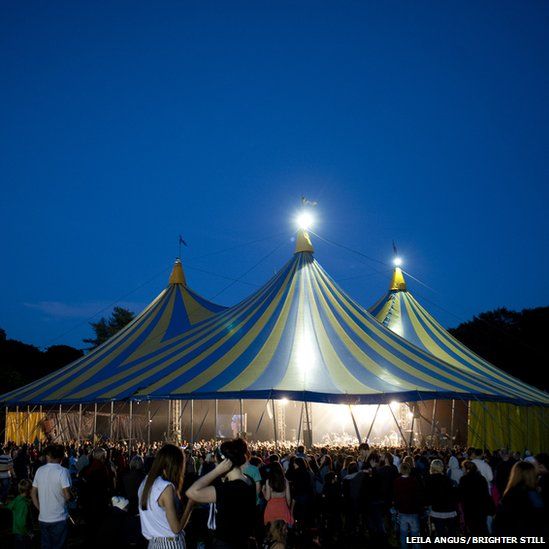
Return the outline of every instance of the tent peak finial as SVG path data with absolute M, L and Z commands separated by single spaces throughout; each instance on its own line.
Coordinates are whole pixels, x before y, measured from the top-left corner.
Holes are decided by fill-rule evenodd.
M 401 268 L 397 266 L 394 270 L 389 289 L 391 291 L 407 291 L 406 282 Z
M 178 257 L 175 261 L 169 280 L 169 285 L 176 284 L 181 284 L 186 286 L 186 280 L 181 261 L 182 260 Z
M 295 253 L 299 253 L 304 252 L 314 253 L 314 249 L 310 239 L 309 234 L 305 229 L 299 229 L 297 233 L 296 240 Z

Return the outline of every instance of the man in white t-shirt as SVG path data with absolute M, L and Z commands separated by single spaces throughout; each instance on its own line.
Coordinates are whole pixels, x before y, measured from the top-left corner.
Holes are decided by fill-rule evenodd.
M 493 474 L 492 470 L 490 466 L 483 458 L 484 453 L 482 449 L 474 449 L 472 462 L 476 465 L 478 470 L 481 474 L 487 481 L 489 493 L 491 493 L 491 484 L 493 480 Z
M 39 511 L 39 522 L 41 534 L 41 549 L 57 549 L 65 547 L 68 533 L 67 519 L 68 519 L 67 503 L 71 498 L 71 481 L 68 469 L 61 466 L 61 462 L 64 456 L 64 448 L 59 445 L 51 445 L 46 450 L 46 457 L 47 463 L 36 470 L 31 495 L 34 504 Z

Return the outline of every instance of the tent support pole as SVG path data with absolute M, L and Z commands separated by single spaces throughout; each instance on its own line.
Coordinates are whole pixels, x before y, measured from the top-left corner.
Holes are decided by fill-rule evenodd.
M 278 450 L 278 435 L 277 431 L 276 414 L 275 402 L 274 399 L 271 399 L 272 408 L 273 420 L 274 437 L 275 441 L 275 450 Z
M 131 453 L 132 435 L 133 409 L 133 402 L 134 401 L 130 400 L 129 405 L 129 431 L 128 452 L 128 458 L 131 459 Z
M 454 443 L 454 428 L 455 408 L 455 399 L 452 399 L 451 408 L 451 415 L 450 432 L 450 436 L 451 444 L 453 447 Z
M 403 432 L 394 414 L 390 404 L 388 405 L 391 412 L 391 414 L 400 433 L 402 440 L 405 445 L 407 445 L 406 437 L 405 437 Z
M 96 433 L 97 425 L 97 403 L 95 403 L 94 405 L 94 409 L 93 428 L 93 434 L 92 443 L 95 444 Z
M 299 447 L 301 434 L 303 415 L 303 401 L 302 403 L 298 427 L 297 434 L 297 444 Z
M 151 421 L 152 423 L 150 404 L 151 406 L 150 400 L 147 400 L 147 444 L 150 448 L 151 428 Z
M 190 435 L 191 443 L 194 443 L 194 400 L 191 400 L 191 407 L 190 412 L 191 418 Z
M 380 408 L 381 404 L 378 404 L 378 405 L 371 424 L 366 437 L 366 441 L 367 443 L 370 438 L 370 436 Z
M 431 447 L 434 447 L 435 423 L 435 419 L 437 407 L 437 401 L 435 398 L 433 401 L 432 415 L 431 426 Z
M 354 416 L 351 405 L 349 403 L 349 409 L 351 417 L 354 427 L 358 441 L 359 446 L 361 442 L 361 437 L 358 425 Z
M 114 412 L 114 403 L 115 402 L 111 401 L 110 406 L 110 413 L 109 438 L 112 442 L 113 436 L 113 432 Z
M 240 423 L 240 429 L 239 438 L 245 438 L 245 436 L 243 436 L 244 431 L 243 416 L 243 398 L 239 399 L 239 403 Z
M 218 399 L 215 399 L 214 404 L 214 416 L 215 414 L 214 421 L 214 440 L 217 440 L 218 434 L 218 416 L 219 406 Z
M 304 400 L 305 412 L 307 429 L 310 435 L 310 440 L 312 446 L 312 436 L 311 419 L 309 416 L 309 409 L 308 402 Z M 303 433 L 304 435 L 304 444 L 306 445 L 305 437 L 305 433 Z M 312 411 L 311 409 L 311 413 L 312 415 Z M 305 429 L 302 430 L 305 431 Z
M 412 447 L 414 436 L 414 432 L 415 412 L 415 404 L 412 404 L 412 419 L 409 439 L 408 446 L 410 448 Z
M 80 442 L 82 439 L 82 405 L 80 402 L 79 407 L 78 427 L 78 441 Z
M 30 405 L 27 405 L 27 432 L 26 434 L 27 442 L 30 443 Z

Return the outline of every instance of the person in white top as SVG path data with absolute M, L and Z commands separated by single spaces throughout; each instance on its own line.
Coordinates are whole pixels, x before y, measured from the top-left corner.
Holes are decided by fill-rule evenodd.
M 493 474 L 492 470 L 490 466 L 483 458 L 483 451 L 480 449 L 474 449 L 472 462 L 476 465 L 478 470 L 486 480 L 488 484 L 488 490 L 491 494 L 491 485 L 493 478 Z
M 65 547 L 67 539 L 68 529 L 67 521 L 68 517 L 67 503 L 71 498 L 71 482 L 69 470 L 61 466 L 61 462 L 64 456 L 64 448 L 59 445 L 53 445 L 46 448 L 46 464 L 38 468 L 34 477 L 31 494 L 32 501 L 39 511 L 39 522 L 41 534 L 41 549 L 59 549 Z
M 148 541 L 148 549 L 184 549 L 185 545 L 183 531 L 187 515 L 179 517 L 177 511 L 177 503 L 183 480 L 185 460 L 182 450 L 176 446 L 167 443 L 157 452 L 150 471 L 141 484 L 138 491 L 140 520 L 142 534 Z

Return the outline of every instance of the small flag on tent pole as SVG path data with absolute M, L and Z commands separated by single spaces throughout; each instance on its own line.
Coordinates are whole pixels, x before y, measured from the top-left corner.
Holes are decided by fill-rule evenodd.
M 316 201 L 312 201 L 308 200 L 305 196 L 301 196 L 301 201 L 303 206 L 309 205 L 315 207 L 313 206 L 317 206 L 318 202 Z
M 179 235 L 179 258 L 181 258 L 181 247 L 183 244 L 186 248 L 187 247 L 187 243 L 186 242 L 182 237 L 183 236 Z

